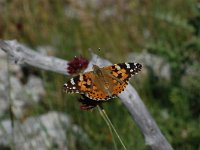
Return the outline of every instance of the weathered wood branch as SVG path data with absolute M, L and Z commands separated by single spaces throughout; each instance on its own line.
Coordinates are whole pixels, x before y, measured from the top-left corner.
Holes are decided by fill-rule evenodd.
M 146 108 L 140 97 L 134 88 L 129 84 L 126 89 L 125 91 L 120 94 L 119 93 L 119 97 L 125 106 L 129 111 L 132 117 L 135 121 L 141 130 L 145 138 L 145 140 L 146 144 L 150 146 L 153 150 L 173 150 L 173 149 L 161 132 L 156 123 Z M 6 41 L 0 40 L 0 49 L 7 53 L 17 64 L 26 64 L 43 69 L 63 74 L 68 75 L 66 68 L 67 68 L 67 61 L 54 57 L 45 56 L 39 53 L 34 51 L 23 45 L 15 41 Z M 93 53 L 93 57 L 88 67 L 91 70 L 92 62 L 96 61 L 95 59 L 96 57 Z M 110 62 L 100 59 L 100 63 L 105 65 L 106 64 Z
M 63 74 L 68 74 L 66 70 L 67 66 L 67 61 L 65 60 L 54 57 L 48 56 L 43 55 L 35 51 L 34 51 L 27 47 L 21 44 L 14 40 L 10 41 L 6 41 L 0 40 L 0 49 L 7 53 L 16 64 L 27 64 L 38 68 L 55 72 Z

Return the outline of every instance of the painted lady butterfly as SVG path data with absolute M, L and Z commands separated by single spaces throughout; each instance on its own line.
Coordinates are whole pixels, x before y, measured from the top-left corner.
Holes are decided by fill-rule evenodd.
M 70 81 L 64 84 L 64 90 L 68 93 L 78 93 L 83 94 L 90 99 L 98 101 L 103 101 L 107 100 L 116 96 L 123 91 L 127 85 L 129 80 L 131 76 L 137 74 L 142 69 L 142 65 L 138 63 L 119 63 L 121 64 L 116 64 L 109 66 L 108 66 L 101 68 L 95 65 L 93 65 L 93 71 L 87 72 L 83 74 L 81 74 L 70 79 Z

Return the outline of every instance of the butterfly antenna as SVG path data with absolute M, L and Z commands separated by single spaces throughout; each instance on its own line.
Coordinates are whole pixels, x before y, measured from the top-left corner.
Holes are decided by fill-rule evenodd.
M 113 142 L 116 150 L 117 148 L 116 143 L 114 139 L 113 132 L 114 131 L 116 135 L 124 149 L 124 150 L 128 150 L 127 149 L 125 145 L 119 135 L 112 123 L 107 114 L 105 110 L 101 104 L 97 105 L 98 107 L 98 109 L 101 115 L 105 121 L 108 126 L 110 131 L 113 138 Z

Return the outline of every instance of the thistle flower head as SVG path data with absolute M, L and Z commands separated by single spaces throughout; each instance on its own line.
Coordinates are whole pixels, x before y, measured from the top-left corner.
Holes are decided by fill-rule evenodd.
M 78 57 L 75 56 L 74 59 L 68 62 L 68 68 L 67 69 L 69 74 L 75 74 L 79 73 L 83 70 L 87 68 L 89 61 L 86 59 L 80 56 Z

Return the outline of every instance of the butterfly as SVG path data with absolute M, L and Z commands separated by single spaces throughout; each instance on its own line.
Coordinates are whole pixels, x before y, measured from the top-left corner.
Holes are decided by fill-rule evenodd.
M 93 65 L 93 71 L 90 71 L 76 76 L 72 78 L 66 83 L 64 84 L 63 88 L 66 93 L 79 93 L 84 95 L 90 99 L 92 100 L 99 101 L 105 101 L 114 97 L 115 97 L 124 90 L 127 85 L 130 78 L 134 75 L 138 73 L 142 69 L 142 65 L 138 63 L 120 63 L 101 68 L 96 65 Z

